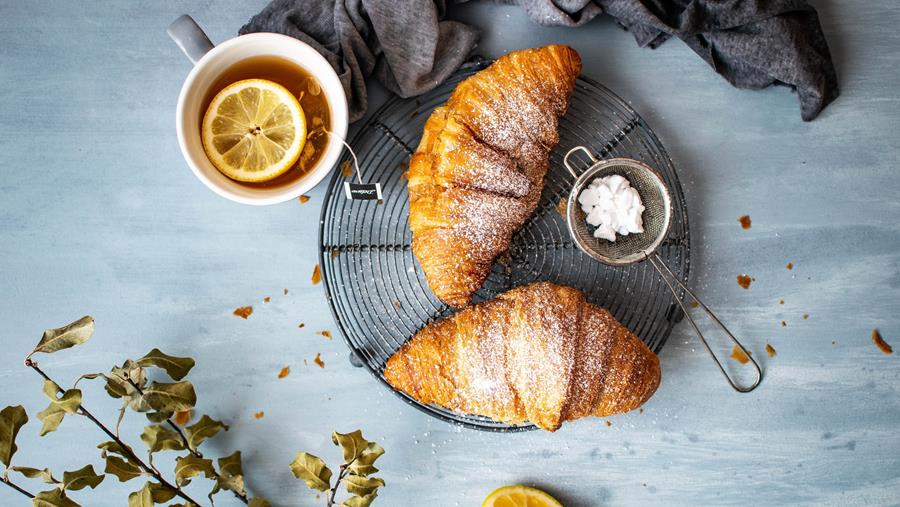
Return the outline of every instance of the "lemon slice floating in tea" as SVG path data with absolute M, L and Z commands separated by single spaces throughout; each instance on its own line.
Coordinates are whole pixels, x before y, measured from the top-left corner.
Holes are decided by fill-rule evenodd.
M 203 118 L 201 130 L 201 138 L 204 149 L 209 159 L 218 170 L 230 178 L 244 182 L 261 182 L 273 179 L 289 170 L 297 161 L 303 149 L 307 136 L 305 115 L 297 99 L 284 87 L 271 81 L 259 79 L 248 79 L 235 82 L 222 90 L 213 98 Z
M 492 492 L 483 502 L 482 507 L 563 507 L 561 503 L 544 491 L 530 487 L 518 485 L 512 485 L 499 488 Z

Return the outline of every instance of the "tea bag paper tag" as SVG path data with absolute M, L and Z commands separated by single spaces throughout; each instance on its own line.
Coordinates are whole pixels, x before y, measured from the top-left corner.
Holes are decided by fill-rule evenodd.
M 357 182 L 347 181 L 344 182 L 344 189 L 347 199 L 354 200 L 376 200 L 380 205 L 383 201 L 382 188 L 380 182 L 368 183 L 363 182 L 357 157 L 355 153 L 348 143 L 343 138 L 324 129 L 318 129 L 323 132 L 340 140 L 348 150 L 353 160 L 353 171 L 356 177 Z M 349 176 L 353 177 L 345 173 L 345 177 Z
M 344 187 L 346 198 L 353 200 L 376 200 L 381 201 L 383 200 L 382 191 L 380 183 L 353 183 L 349 182 L 344 182 Z

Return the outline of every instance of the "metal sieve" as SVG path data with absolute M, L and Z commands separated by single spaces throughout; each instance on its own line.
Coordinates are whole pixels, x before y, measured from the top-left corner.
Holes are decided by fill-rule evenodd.
M 576 146 L 567 152 L 563 160 L 565 167 L 576 179 L 568 198 L 566 214 L 566 220 L 570 235 L 581 250 L 594 259 L 608 265 L 621 266 L 648 260 L 654 267 L 670 290 L 701 341 L 731 386 L 739 392 L 750 392 L 760 384 L 762 377 L 762 370 L 749 352 L 707 306 L 673 273 L 655 251 L 667 237 L 672 218 L 672 203 L 669 191 L 661 176 L 652 168 L 639 161 L 625 158 L 599 160 L 584 146 Z M 593 227 L 586 222 L 586 215 L 578 203 L 578 196 L 593 180 L 614 174 L 625 177 L 638 193 L 645 208 L 642 216 L 644 232 L 625 236 L 618 236 L 615 242 L 593 237 Z M 756 370 L 756 379 L 750 386 L 739 386 L 728 373 L 700 330 L 677 289 L 676 285 L 690 296 L 724 332 L 735 345 L 740 348 Z M 578 150 L 587 155 L 592 165 L 579 176 L 568 160 Z

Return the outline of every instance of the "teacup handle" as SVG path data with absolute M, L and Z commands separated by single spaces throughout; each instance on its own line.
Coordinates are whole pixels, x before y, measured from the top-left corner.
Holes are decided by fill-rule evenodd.
M 205 54 L 211 50 L 214 46 L 208 37 L 202 29 L 191 16 L 184 14 L 179 17 L 168 26 L 167 32 L 170 37 L 180 48 L 193 64 L 196 64 Z

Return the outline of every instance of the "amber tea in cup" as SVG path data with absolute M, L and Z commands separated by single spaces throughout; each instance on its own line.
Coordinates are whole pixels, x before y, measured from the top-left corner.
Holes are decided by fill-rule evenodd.
M 271 180 L 260 182 L 247 182 L 232 180 L 242 185 L 254 188 L 270 188 L 290 185 L 305 176 L 321 159 L 329 144 L 329 136 L 325 131 L 332 131 L 329 105 L 318 80 L 305 69 L 289 60 L 275 56 L 255 56 L 237 62 L 226 69 L 218 76 L 209 89 L 202 105 L 200 122 L 202 126 L 202 116 L 206 111 L 213 99 L 221 90 L 236 82 L 247 79 L 261 79 L 274 82 L 284 87 L 297 98 L 305 116 L 307 125 L 307 139 L 298 161 L 286 172 Z

